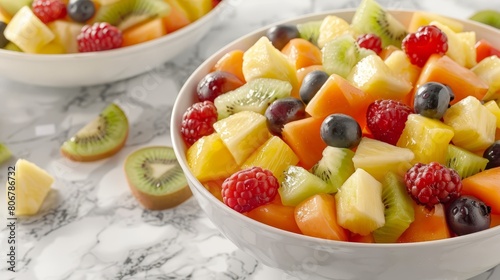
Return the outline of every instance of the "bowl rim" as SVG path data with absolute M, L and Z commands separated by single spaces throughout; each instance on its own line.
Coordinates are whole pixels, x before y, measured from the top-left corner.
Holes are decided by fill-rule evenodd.
M 220 209 L 225 214 L 237 219 L 241 219 L 250 225 L 258 228 L 264 232 L 269 232 L 274 235 L 283 235 L 288 238 L 309 244 L 320 245 L 333 245 L 337 248 L 354 248 L 363 249 L 384 248 L 394 250 L 402 250 L 416 247 L 423 248 L 438 246 L 447 246 L 470 242 L 474 240 L 480 240 L 492 237 L 500 234 L 500 226 L 495 227 L 471 234 L 444 239 L 407 243 L 360 243 L 356 242 L 332 240 L 299 234 L 284 230 L 262 223 L 231 209 L 209 192 L 191 172 L 187 164 L 185 154 L 187 147 L 182 138 L 180 132 L 180 119 L 182 116 L 182 112 L 178 112 L 181 106 L 181 93 L 189 91 L 188 85 L 197 83 L 199 81 L 194 81 L 196 76 L 201 73 L 204 69 L 213 64 L 237 44 L 257 35 L 265 32 L 268 28 L 281 24 L 305 22 L 314 18 L 320 18 L 328 15 L 345 14 L 352 14 L 357 10 L 354 8 L 348 8 L 344 9 L 336 9 L 310 13 L 270 23 L 251 32 L 239 37 L 220 48 L 214 53 L 204 60 L 191 74 L 180 89 L 175 101 L 172 111 L 170 126 L 171 140 L 174 151 L 188 181 L 216 207 Z M 459 21 L 471 25 L 475 28 L 480 28 L 485 29 L 489 32 L 497 33 L 500 37 L 500 30 L 484 24 L 467 19 L 463 19 L 446 16 L 445 17 Z M 393 9 L 387 8 L 386 10 L 391 13 L 398 13 L 409 14 L 422 10 L 402 9 Z M 217 229 L 224 234 L 218 227 Z
M 43 54 L 29 53 L 6 50 L 2 48 L 0 50 L 0 58 L 7 58 L 14 59 L 18 58 L 22 59 L 48 61 L 52 62 L 57 61 L 74 61 L 84 59 L 86 60 L 91 59 L 97 60 L 107 58 L 122 56 L 142 52 L 155 47 L 173 42 L 204 25 L 218 15 L 229 5 L 228 0 L 222 0 L 218 5 L 205 15 L 184 27 L 158 38 L 138 44 L 114 49 L 96 52 L 78 53 L 50 54 Z

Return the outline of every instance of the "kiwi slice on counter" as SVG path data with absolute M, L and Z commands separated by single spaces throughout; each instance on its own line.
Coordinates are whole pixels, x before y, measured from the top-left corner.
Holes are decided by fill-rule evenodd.
M 406 191 L 406 187 L 401 177 L 392 172 L 388 172 L 384 177 L 382 184 L 382 197 L 385 208 L 384 214 L 385 216 L 385 225 L 373 231 L 373 236 L 376 243 L 394 243 L 410 225 L 414 220 L 414 212 L 413 203 L 411 198 Z
M 93 161 L 109 157 L 117 153 L 125 144 L 129 130 L 129 125 L 127 117 L 121 108 L 117 105 L 113 103 L 108 106 L 93 120 L 81 129 L 72 137 L 61 145 L 61 153 L 66 157 L 72 160 L 85 162 L 89 161 Z
M 466 178 L 482 171 L 485 170 L 486 166 L 489 160 L 462 148 L 456 146 L 452 144 L 449 144 L 447 150 L 446 161 L 445 159 L 446 166 L 456 171 L 462 179 Z
M 381 38 L 383 47 L 391 45 L 401 48 L 401 43 L 407 34 L 405 26 L 384 9 L 374 0 L 363 0 L 360 4 L 355 13 L 352 20 L 351 25 L 355 32 L 360 35 L 365 34 L 375 34 Z
M 336 193 L 342 185 L 355 171 L 354 165 L 352 160 L 354 153 L 352 150 L 344 148 L 340 148 L 328 146 L 323 151 L 321 160 L 317 164 L 312 167 L 311 172 L 327 183 L 330 187 L 327 193 Z
M 158 0 L 122 0 L 111 4 L 103 6 L 99 9 L 94 17 L 93 22 L 107 22 L 117 27 L 122 30 L 129 28 L 144 21 L 165 16 L 170 12 L 170 5 L 164 1 Z
M 352 36 L 348 34 L 344 34 L 330 41 L 324 46 L 322 50 L 322 54 L 323 66 L 326 73 L 330 75 L 332 74 L 336 74 L 342 77 L 346 78 L 356 64 L 361 58 L 360 54 L 360 50 L 355 40 Z
M 322 19 L 317 21 L 310 21 L 303 23 L 297 24 L 297 28 L 299 32 L 300 37 L 309 41 L 315 45 L 318 46 L 317 42 L 319 35 L 320 31 L 320 27 L 322 23 Z
M 482 10 L 477 12 L 470 17 L 471 20 L 479 22 L 496 28 L 500 29 L 500 11 L 492 10 Z
M 240 87 L 234 90 L 218 96 L 214 101 L 218 114 L 218 118 L 222 119 L 241 111 L 251 111 L 259 113 L 263 115 L 267 107 L 274 101 L 278 99 L 290 96 L 292 90 L 292 86 L 289 82 L 275 79 L 265 78 L 258 78 L 248 82 Z
M 153 210 L 162 210 L 174 207 L 180 204 L 192 196 L 192 194 L 187 182 L 186 178 L 177 160 L 174 152 L 171 147 L 163 146 L 153 146 L 139 149 L 131 153 L 126 159 L 124 164 L 124 168 L 127 180 L 133 194 L 137 199 L 146 209 Z
M 12 155 L 11 151 L 9 149 L 5 144 L 1 143 L 0 144 L 0 164 L 3 163 L 9 159 Z

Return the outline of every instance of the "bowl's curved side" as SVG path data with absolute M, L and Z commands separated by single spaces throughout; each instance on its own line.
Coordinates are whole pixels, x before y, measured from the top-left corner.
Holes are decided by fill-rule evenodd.
M 500 227 L 467 236 L 445 240 L 408 244 L 363 244 L 325 240 L 300 235 L 280 230 L 255 221 L 232 210 L 218 200 L 192 175 L 186 162 L 186 147 L 180 133 L 180 125 L 183 113 L 195 100 L 194 92 L 197 84 L 211 68 L 219 58 L 229 51 L 239 49 L 244 50 L 251 46 L 258 38 L 265 34 L 266 26 L 248 35 L 234 41 L 210 57 L 194 72 L 181 89 L 174 106 L 171 122 L 171 137 L 175 152 L 180 164 L 184 171 L 194 195 L 203 210 L 224 235 L 239 247 L 269 266 L 279 268 L 303 279 L 408 279 L 467 279 L 500 264 L 500 231 Z M 487 38 L 494 43 L 500 45 L 500 32 L 482 24 L 466 21 L 464 23 L 466 30 L 475 30 L 478 38 Z M 354 10 L 342 10 L 311 15 L 276 23 L 296 23 L 322 19 L 325 15 L 334 14 L 350 21 Z M 406 25 L 410 19 L 410 11 L 395 10 L 390 12 Z

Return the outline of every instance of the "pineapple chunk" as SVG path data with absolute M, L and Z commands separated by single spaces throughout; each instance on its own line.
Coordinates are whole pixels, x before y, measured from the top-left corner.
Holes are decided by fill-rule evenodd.
M 385 209 L 382 198 L 382 184 L 374 178 L 368 173 L 362 169 L 357 169 L 347 180 L 341 187 L 335 196 L 338 224 L 344 228 L 361 235 L 367 235 L 378 228 L 382 227 L 385 223 L 384 209 Z
M 55 36 L 52 32 L 31 10 L 28 6 L 23 6 L 15 15 L 7 26 L 4 32 L 5 37 L 19 47 L 23 51 L 27 53 L 36 53 L 44 46 L 54 39 Z
M 368 94 L 377 99 L 392 99 L 401 100 L 409 93 L 412 88 L 412 84 L 395 73 L 390 69 L 378 55 L 368 55 L 368 56 L 359 61 L 351 71 L 347 78 L 348 81 Z
M 38 212 L 45 198 L 49 192 L 54 181 L 54 178 L 44 170 L 29 161 L 20 158 L 16 163 L 15 166 L 16 173 L 13 180 L 8 180 L 6 186 L 8 192 L 11 185 L 9 182 L 15 181 L 15 191 L 14 189 L 16 206 L 15 213 L 17 216 L 26 215 L 33 215 Z
M 244 77 L 247 82 L 258 78 L 268 78 L 281 80 L 290 82 L 294 90 L 298 92 L 298 82 L 296 74 L 296 70 L 286 56 L 279 50 L 274 47 L 267 37 L 263 36 L 252 46 L 244 53 L 243 58 L 242 70 Z
M 493 100 L 487 102 L 483 105 L 496 117 L 496 127 L 500 129 L 500 108 L 498 104 Z
M 192 22 L 200 18 L 212 10 L 212 1 L 210 0 L 190 0 L 188 1 L 178 1 L 184 8 L 184 10 L 188 13 L 189 17 L 189 18 Z
M 451 29 L 446 25 L 438 21 L 432 21 L 429 25 L 434 25 L 438 27 L 441 31 L 445 33 L 447 38 L 448 48 L 446 55 L 462 66 L 466 66 L 466 53 L 464 53 L 464 44 L 457 34 Z
M 242 111 L 216 122 L 213 126 L 215 130 L 219 135 L 238 165 L 240 165 L 258 148 L 270 138 L 270 134 L 267 127 L 267 120 L 263 115 L 250 111 Z
M 443 23 L 455 32 L 462 32 L 464 28 L 463 24 L 455 20 L 432 13 L 422 11 L 418 11 L 413 13 L 408 29 L 409 32 L 416 32 L 418 28 L 422 26 L 429 25 L 431 22 L 436 21 Z
M 224 179 L 228 177 L 238 170 L 238 166 L 233 157 L 217 133 L 214 133 L 210 135 L 202 137 L 191 146 L 186 152 L 187 162 L 193 175 L 201 182 L 220 179 Z
M 48 27 L 51 29 L 55 36 L 54 41 L 55 42 L 63 46 L 67 54 L 68 53 L 77 53 L 78 51 L 77 36 L 81 31 L 83 24 L 61 20 L 57 20 L 48 24 Z
M 476 33 L 474 32 L 459 32 L 461 33 L 456 33 L 456 34 L 461 41 L 462 42 L 463 50 L 465 57 L 465 67 L 470 68 L 474 67 L 477 63 L 476 56 L 476 50 L 475 46 L 476 42 Z
M 273 136 L 260 147 L 245 161 L 241 167 L 243 169 L 255 166 L 270 170 L 280 183 L 283 179 L 285 169 L 292 165 L 296 165 L 299 161 L 298 157 L 293 151 L 280 137 Z
M 473 152 L 479 151 L 485 149 L 493 143 L 495 139 L 496 123 L 496 117 L 485 107 L 481 103 L 478 99 L 472 96 L 469 96 L 450 107 L 443 116 L 444 123 L 452 127 L 455 133 L 452 140 L 455 145 Z
M 437 120 L 428 118 L 417 114 L 410 114 L 406 123 L 403 131 L 397 143 L 397 147 L 408 148 L 413 152 L 415 157 L 411 164 L 419 162 L 426 164 L 433 162 L 445 163 L 447 151 L 447 147 L 454 135 L 453 128 Z
M 336 16 L 329 15 L 324 18 L 320 26 L 318 40 L 317 40 L 319 48 L 323 48 L 328 42 L 342 35 L 347 34 L 353 34 L 354 32 L 348 22 L 341 18 Z
M 398 147 L 384 142 L 364 137 L 360 142 L 353 158 L 354 167 L 363 169 L 371 175 L 378 181 L 382 181 L 388 172 L 394 172 L 395 174 L 404 175 L 411 166 L 411 162 L 414 158 L 414 154 L 410 149 Z
M 496 99 L 500 99 L 500 58 L 496 56 L 490 56 L 482 60 L 475 66 L 471 70 L 482 80 L 488 85 L 488 90 L 486 94 L 483 98 L 484 101 L 487 101 Z
M 410 84 L 415 85 L 421 72 L 421 68 L 411 63 L 404 51 L 398 49 L 392 52 L 384 61 L 385 63 L 392 72 L 397 74 L 405 80 L 409 82 Z

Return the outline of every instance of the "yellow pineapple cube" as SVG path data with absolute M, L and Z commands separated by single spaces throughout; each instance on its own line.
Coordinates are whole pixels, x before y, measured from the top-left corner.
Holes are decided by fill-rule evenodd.
M 463 46 L 463 50 L 465 57 L 465 66 L 466 68 L 470 68 L 474 67 L 477 63 L 476 56 L 476 50 L 475 45 L 477 41 L 476 38 L 476 33 L 471 31 L 469 32 L 464 32 L 456 33 L 456 34 L 461 41 Z
M 384 61 L 385 63 L 392 72 L 399 74 L 399 76 L 413 85 L 415 85 L 419 77 L 421 70 L 419 67 L 411 63 L 406 54 L 401 50 L 394 50 Z
M 452 140 L 455 145 L 473 152 L 484 150 L 495 141 L 496 121 L 496 116 L 487 109 L 478 99 L 472 96 L 468 96 L 450 107 L 443 116 L 444 123 L 452 127 L 455 133 Z
M 298 157 L 293 151 L 280 137 L 273 136 L 267 141 L 246 160 L 240 168 L 243 169 L 255 166 L 270 170 L 277 179 L 281 182 L 284 176 L 285 169 L 292 165 L 296 165 L 299 161 Z
M 482 60 L 475 66 L 471 70 L 482 80 L 488 85 L 488 91 L 483 98 L 484 101 L 494 100 L 496 99 L 500 100 L 500 58 L 497 56 L 490 56 Z
M 446 55 L 456 62 L 460 65 L 465 67 L 466 63 L 466 54 L 464 51 L 464 44 L 457 34 L 451 28 L 444 24 L 438 21 L 434 21 L 429 24 L 437 26 L 441 31 L 445 33 L 447 38 L 448 48 Z
M 238 170 L 238 166 L 233 157 L 217 133 L 214 133 L 210 135 L 202 137 L 197 141 L 188 149 L 186 154 L 187 162 L 193 175 L 201 182 L 220 179 L 224 179 L 228 177 Z
M 431 22 L 436 21 L 443 23 L 455 32 L 462 32 L 464 28 L 463 24 L 455 20 L 442 16 L 429 12 L 417 11 L 413 13 L 408 29 L 409 32 L 416 32 L 418 28 L 422 26 L 429 25 Z
M 330 41 L 340 36 L 345 34 L 349 34 L 353 35 L 354 33 L 349 23 L 343 19 L 337 16 L 329 15 L 324 18 L 320 26 L 319 30 L 319 34 L 317 42 L 319 47 L 322 48 Z
M 498 104 L 493 100 L 487 102 L 483 105 L 494 115 L 495 115 L 496 121 L 496 127 L 500 129 L 500 108 Z
M 397 147 L 407 148 L 411 150 L 415 157 L 411 164 L 419 162 L 426 164 L 433 162 L 445 163 L 447 151 L 447 147 L 454 135 L 454 131 L 453 128 L 437 120 L 428 118 L 417 114 L 410 114 L 406 123 L 403 131 L 397 143 Z
M 44 170 L 29 161 L 20 158 L 15 165 L 15 174 L 14 178 L 7 181 L 6 189 L 9 191 L 13 180 L 15 183 L 15 191 L 14 189 L 15 197 L 15 214 L 19 216 L 24 215 L 33 215 L 37 213 L 50 190 L 51 186 L 54 181 L 54 178 Z

